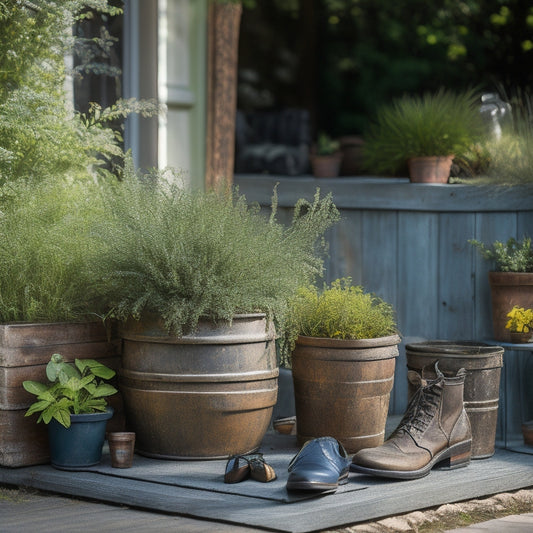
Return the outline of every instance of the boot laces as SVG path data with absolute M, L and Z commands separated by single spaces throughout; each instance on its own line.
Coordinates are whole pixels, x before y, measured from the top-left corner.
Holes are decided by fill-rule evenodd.
M 396 434 L 402 431 L 410 433 L 421 433 L 425 431 L 435 416 L 439 406 L 441 393 L 441 388 L 439 386 L 440 378 L 424 386 L 420 386 L 410 401 L 405 414 L 396 430 L 393 432 Z

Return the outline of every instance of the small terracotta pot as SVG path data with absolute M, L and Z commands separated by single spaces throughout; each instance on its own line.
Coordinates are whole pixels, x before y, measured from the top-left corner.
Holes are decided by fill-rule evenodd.
M 522 427 L 522 431 L 524 440 L 524 443 L 529 446 L 533 446 L 533 420 L 525 422 L 524 422 L 521 427 Z
M 132 465 L 134 453 L 135 441 L 135 432 L 112 432 L 107 434 L 107 438 L 110 450 L 111 462 L 112 467 L 117 468 L 130 468 Z
M 450 171 L 454 156 L 430 156 L 426 157 L 416 157 L 408 160 L 408 164 L 410 181 L 414 183 L 447 183 L 450 175 Z
M 523 333 L 525 332 L 509 332 L 511 343 L 518 344 L 523 344 L 531 342 L 531 336 L 532 336 L 531 332 Z

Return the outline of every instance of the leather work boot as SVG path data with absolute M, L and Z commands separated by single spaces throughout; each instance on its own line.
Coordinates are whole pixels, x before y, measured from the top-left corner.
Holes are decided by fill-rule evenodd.
M 436 362 L 435 367 L 437 378 L 428 382 L 416 372 L 409 370 L 408 377 L 412 384 L 420 386 L 409 403 L 405 414 L 397 428 L 382 446 L 360 450 L 354 455 L 350 469 L 356 472 L 397 479 L 416 479 L 427 475 L 438 462 L 450 469 L 467 466 L 471 457 L 471 427 L 463 402 L 464 382 L 466 371 L 461 368 L 455 377 L 445 377 L 440 371 Z

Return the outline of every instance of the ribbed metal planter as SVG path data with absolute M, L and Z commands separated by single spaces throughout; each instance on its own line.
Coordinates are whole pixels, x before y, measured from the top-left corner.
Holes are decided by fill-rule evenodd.
M 435 378 L 434 366 L 437 361 L 439 369 L 446 375 L 451 376 L 456 375 L 458 370 L 464 368 L 467 372 L 464 388 L 464 403 L 472 428 L 472 459 L 481 459 L 491 457 L 495 451 L 495 440 L 497 424 L 500 378 L 504 351 L 502 347 L 467 341 L 430 341 L 418 343 L 408 344 L 406 348 L 407 365 L 408 369 L 423 373 L 426 378 L 431 379 Z M 409 397 L 414 393 L 410 384 Z
M 231 325 L 202 322 L 195 334 L 182 337 L 168 336 L 156 317 L 145 317 L 141 322 L 130 322 L 123 331 L 123 367 L 120 376 L 120 389 L 123 394 L 128 425 L 136 434 L 136 450 L 141 454 L 157 458 L 178 459 L 223 458 L 257 450 L 267 430 L 277 398 L 278 376 L 273 327 L 267 328 L 265 314 L 237 315 Z
M 345 340 L 300 336 L 292 355 L 292 368 L 295 396 L 298 442 L 301 446 L 307 440 L 323 436 L 330 436 L 339 440 L 350 454 L 362 449 L 383 444 L 390 396 L 394 381 L 395 360 L 398 355 L 399 335 L 374 339 L 358 340 Z

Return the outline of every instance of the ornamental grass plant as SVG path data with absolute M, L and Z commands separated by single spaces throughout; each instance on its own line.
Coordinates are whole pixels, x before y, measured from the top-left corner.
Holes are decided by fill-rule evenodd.
M 485 130 L 479 108 L 479 96 L 473 89 L 457 93 L 446 89 L 441 89 L 434 93 L 426 93 L 420 96 L 408 95 L 380 108 L 373 123 L 365 134 L 365 143 L 363 149 L 364 165 L 368 170 L 377 174 L 393 174 L 405 168 L 408 159 L 423 156 L 452 156 L 459 157 L 468 152 L 475 143 L 483 139 Z
M 98 240 L 104 244 L 103 252 L 91 268 L 100 271 L 99 282 L 93 289 L 95 298 L 104 293 L 109 302 L 112 315 L 118 319 L 139 318 L 146 312 L 159 314 L 169 332 L 179 336 L 193 331 L 201 318 L 217 321 L 230 321 L 238 313 L 265 312 L 282 330 L 287 311 L 287 303 L 301 285 L 311 282 L 323 272 L 324 233 L 338 218 L 338 212 L 331 200 L 331 195 L 321 198 L 318 190 L 312 201 L 300 200 L 295 207 L 292 223 L 286 227 L 277 221 L 275 192 L 270 218 L 261 213 L 259 207 L 249 206 L 244 196 L 234 193 L 190 191 L 181 186 L 179 176 L 160 173 L 139 177 L 129 165 L 124 179 L 104 199 L 107 213 L 112 214 L 98 226 Z

